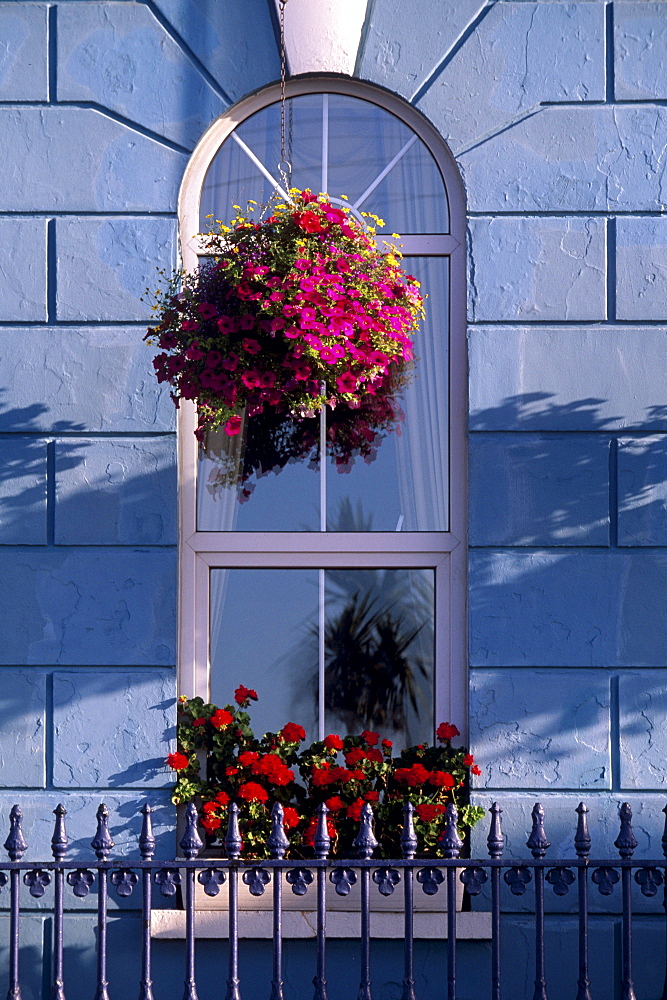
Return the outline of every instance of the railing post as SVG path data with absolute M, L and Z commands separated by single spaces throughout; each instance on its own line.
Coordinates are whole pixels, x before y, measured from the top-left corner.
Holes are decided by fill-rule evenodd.
M 492 943 L 491 1000 L 500 1000 L 501 995 L 500 974 L 500 882 L 501 874 L 500 867 L 493 867 L 491 871 L 492 911 Z M 501 820 L 502 809 L 495 801 L 491 807 L 491 821 L 490 830 L 487 840 L 488 855 L 493 859 L 501 859 L 504 848 L 504 837 L 502 833 Z
M 370 972 L 370 870 L 367 866 L 360 869 L 361 889 L 361 956 L 360 985 L 358 995 L 358 1000 L 372 1000 Z M 361 811 L 361 823 L 359 831 L 353 845 L 361 859 L 369 860 L 378 844 L 373 832 L 373 812 L 370 803 L 366 801 Z
M 590 983 L 588 972 L 588 869 L 585 865 L 578 868 L 579 966 L 578 988 L 576 1000 L 591 1000 Z M 588 807 L 581 801 L 576 810 L 578 817 L 578 822 L 574 842 L 576 854 L 579 859 L 587 860 L 590 852 L 591 844 L 587 821 Z
M 665 978 L 661 1000 L 667 1000 L 667 805 L 662 810 L 665 815 L 665 820 L 661 844 L 663 855 L 666 860 L 663 894 L 663 908 L 665 912 L 666 946 L 665 969 Z
M 534 869 L 535 879 L 535 913 L 536 935 L 536 974 L 533 1000 L 547 1000 L 545 972 L 544 923 L 544 870 L 541 866 Z M 531 834 L 526 844 L 535 859 L 542 859 L 550 845 L 544 827 L 544 810 L 540 803 L 536 803 L 532 811 L 532 819 L 533 823 Z
M 273 871 L 273 974 L 270 1000 L 284 1000 L 282 969 L 282 868 L 276 867 Z M 283 824 L 284 811 L 282 805 L 276 802 L 272 810 L 272 826 L 270 835 L 267 842 L 271 858 L 282 861 L 289 846 L 289 840 L 286 835 Z
M 107 973 L 107 911 L 108 869 L 100 867 L 98 871 L 98 937 L 97 960 L 97 985 L 95 1000 L 109 1000 Z M 99 861 L 106 862 L 108 855 L 114 846 L 108 827 L 109 810 L 103 802 L 97 810 L 97 830 L 91 845 Z
M 623 907 L 622 920 L 622 1000 L 636 1000 L 632 975 L 632 915 L 631 886 L 632 872 L 630 868 L 624 866 L 621 871 L 622 885 L 622 903 Z M 621 858 L 631 858 L 637 845 L 637 841 L 634 835 L 631 822 L 632 816 L 631 806 L 627 803 L 623 803 L 620 808 L 620 831 L 614 845 L 618 850 Z
M 19 954 L 20 874 L 19 870 L 12 870 L 10 877 L 10 944 L 9 985 L 7 1000 L 21 1000 L 21 991 L 19 977 Z M 20 861 L 28 846 L 23 836 L 22 827 L 22 811 L 19 805 L 13 805 L 10 814 L 10 832 L 4 846 L 12 862 Z
M 447 878 L 447 902 L 448 910 L 447 914 L 448 934 L 448 1000 L 456 1000 L 456 880 L 458 872 L 455 867 L 448 867 L 446 872 Z M 444 831 L 439 838 L 439 844 L 445 859 L 458 859 L 463 843 L 457 830 L 458 812 L 456 807 L 453 803 L 449 803 L 446 808 Z
M 416 1000 L 414 974 L 414 891 L 413 868 L 407 866 L 404 870 L 404 972 L 402 1000 Z M 404 858 L 408 860 L 414 859 L 418 844 L 417 838 L 414 826 L 414 805 L 408 801 L 403 809 L 403 829 L 401 837 L 401 846 Z
M 328 1000 L 326 973 L 326 883 L 327 869 L 323 866 L 317 868 L 317 968 L 313 983 L 315 988 L 314 995 L 314 1000 Z M 326 860 L 332 843 L 328 831 L 328 809 L 324 802 L 317 807 L 317 823 L 314 842 L 315 859 Z
M 153 1000 L 151 973 L 151 928 L 152 910 L 151 887 L 151 868 L 143 868 L 142 873 L 142 922 L 143 930 L 142 953 L 142 970 L 139 995 L 139 1000 Z M 139 841 L 140 854 L 143 861 L 150 861 L 153 857 L 156 843 L 152 827 L 152 817 L 153 807 L 145 803 L 141 811 L 143 815 L 142 826 Z
M 55 869 L 54 904 L 53 980 L 51 994 L 51 1000 L 65 1000 L 63 973 L 63 920 L 64 898 L 64 869 L 60 867 Z M 67 810 L 59 803 L 53 813 L 56 817 L 53 837 L 51 841 L 52 854 L 56 862 L 60 862 L 64 859 L 68 846 L 64 818 Z
M 198 1000 L 195 975 L 195 918 L 194 914 L 195 892 L 195 872 L 193 868 L 187 868 L 185 872 L 186 884 L 185 902 L 186 908 L 186 974 L 183 1000 Z M 184 835 L 179 845 L 186 859 L 191 860 L 196 858 L 203 845 L 197 830 L 197 811 L 194 803 L 190 803 L 186 810 L 186 823 Z
M 236 865 L 229 865 L 229 906 L 228 975 L 226 1000 L 241 1000 L 239 987 L 238 950 L 238 869 Z M 242 847 L 242 842 L 238 822 L 238 807 L 236 803 L 232 802 L 229 807 L 229 817 L 228 828 L 224 844 L 227 856 L 232 861 L 238 861 Z

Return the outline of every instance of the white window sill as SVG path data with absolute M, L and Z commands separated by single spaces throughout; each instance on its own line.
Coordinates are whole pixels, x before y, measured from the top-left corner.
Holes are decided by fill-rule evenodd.
M 153 910 L 151 936 L 156 940 L 185 939 L 186 912 L 173 910 Z M 456 918 L 457 940 L 491 940 L 491 914 L 487 912 L 458 912 Z M 283 937 L 287 939 L 312 939 L 316 937 L 317 923 L 316 913 L 312 910 L 289 910 L 283 912 Z M 245 939 L 272 939 L 272 911 L 244 909 L 239 915 L 239 937 Z M 228 913 L 222 910 L 196 910 L 195 935 L 201 939 L 226 939 L 228 935 Z M 414 939 L 443 939 L 447 937 L 447 911 L 414 912 Z M 371 938 L 376 939 L 405 939 L 403 912 L 380 912 L 371 913 Z M 327 938 L 360 938 L 360 912 L 327 912 Z

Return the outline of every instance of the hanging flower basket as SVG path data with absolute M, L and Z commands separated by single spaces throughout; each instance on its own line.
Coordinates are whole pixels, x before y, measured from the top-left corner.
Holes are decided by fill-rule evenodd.
M 394 246 L 377 247 L 374 228 L 361 225 L 348 207 L 334 207 L 326 196 L 293 189 L 288 202 L 273 202 L 270 216 L 253 222 L 253 203 L 230 223 L 206 235 L 205 249 L 212 259 L 195 272 L 177 271 L 156 297 L 157 319 L 145 338 L 161 348 L 153 362 L 159 382 L 170 382 L 176 406 L 182 398 L 196 401 L 198 413 L 197 437 L 203 442 L 208 431 L 221 428 L 230 439 L 244 432 L 250 450 L 237 477 L 241 480 L 315 454 L 319 445 L 318 414 L 327 406 L 327 449 L 342 469 L 358 454 L 370 461 L 383 437 L 404 418 L 397 398 L 413 372 L 412 335 L 424 311 L 417 280 L 401 272 L 400 255 Z

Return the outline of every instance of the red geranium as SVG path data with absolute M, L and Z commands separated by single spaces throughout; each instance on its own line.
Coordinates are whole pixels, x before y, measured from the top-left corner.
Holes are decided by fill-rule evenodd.
M 225 709 L 217 709 L 215 713 L 211 716 L 210 723 L 216 728 L 220 729 L 234 721 L 233 715 Z
M 323 741 L 325 746 L 329 749 L 335 750 L 339 750 L 343 749 L 344 743 L 340 736 L 333 734 L 329 734 Z
M 268 801 L 269 796 L 267 791 L 259 784 L 255 782 L 246 782 L 239 787 L 238 794 L 239 797 L 248 801 L 258 801 L 264 803 Z
M 441 741 L 450 740 L 460 735 L 460 732 L 456 726 L 450 723 L 442 722 L 436 731 L 437 738 Z
M 349 806 L 348 806 L 346 814 L 348 818 L 358 822 L 361 817 L 361 811 L 365 802 L 362 798 L 358 798 Z
M 256 701 L 258 698 L 256 691 L 254 689 L 250 689 L 242 685 L 239 685 L 234 694 L 235 699 L 241 707 L 247 707 L 251 699 Z
M 179 752 L 175 752 L 168 755 L 166 759 L 168 766 L 177 771 L 183 770 L 189 766 L 189 758 L 185 755 Z
M 445 806 L 440 804 L 423 803 L 416 806 L 415 811 L 419 819 L 425 822 L 432 822 L 440 815 L 444 814 L 445 810 Z
M 408 768 L 398 768 L 395 772 L 394 778 L 399 782 L 404 782 L 411 787 L 418 787 L 424 784 L 428 780 L 430 773 L 424 766 L 417 762 Z
M 306 737 L 305 729 L 301 725 L 289 722 L 280 731 L 279 736 L 286 742 L 290 743 L 303 741 Z
M 453 776 L 449 773 L 441 771 L 433 771 L 428 778 L 428 783 L 441 788 L 453 788 L 456 782 Z
M 286 805 L 283 810 L 283 825 L 286 830 L 296 827 L 300 821 L 300 817 L 298 811 L 294 808 Z
M 370 731 L 364 731 L 360 734 L 366 741 L 369 746 L 376 746 L 380 738 L 379 733 L 374 732 Z
M 294 771 L 287 767 L 282 758 L 275 754 L 267 754 L 257 760 L 252 765 L 252 773 L 259 776 L 264 776 L 273 784 L 283 786 L 294 780 Z
M 222 823 L 221 818 L 213 815 L 206 815 L 201 818 L 201 824 L 208 833 L 213 833 L 221 827 Z
M 336 812 L 341 810 L 345 808 L 345 804 L 339 796 L 334 796 L 325 800 L 325 804 L 330 812 Z
M 293 213 L 293 219 L 305 232 L 312 233 L 319 233 L 325 231 L 328 227 L 323 225 L 320 217 L 314 211 L 306 211 L 302 213 Z

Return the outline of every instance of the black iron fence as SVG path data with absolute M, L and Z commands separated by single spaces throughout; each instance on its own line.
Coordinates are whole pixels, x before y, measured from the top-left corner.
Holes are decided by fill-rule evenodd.
M 502 915 L 507 897 L 533 897 L 535 970 L 533 1000 L 548 1000 L 545 960 L 545 893 L 576 894 L 578 931 L 578 974 L 576 1000 L 591 1000 L 594 995 L 589 976 L 589 892 L 610 896 L 617 886 L 621 896 L 621 964 L 617 995 L 623 1000 L 636 1000 L 633 979 L 633 892 L 656 900 L 656 910 L 667 912 L 667 817 L 662 838 L 663 859 L 633 860 L 636 844 L 629 804 L 620 807 L 620 829 L 615 844 L 618 857 L 592 859 L 586 805 L 580 803 L 572 859 L 549 859 L 543 807 L 537 803 L 532 812 L 532 829 L 527 841 L 530 859 L 503 858 L 502 809 L 492 805 L 487 859 L 462 859 L 456 809 L 448 806 L 439 843 L 441 857 L 419 860 L 411 804 L 405 808 L 401 859 L 381 860 L 372 857 L 376 849 L 371 805 L 364 805 L 353 859 L 331 858 L 325 805 L 320 807 L 312 860 L 289 861 L 281 806 L 275 805 L 266 861 L 243 860 L 237 806 L 231 805 L 223 858 L 203 857 L 195 807 L 188 806 L 185 832 L 179 846 L 184 856 L 165 861 L 156 859 L 150 805 L 144 805 L 138 860 L 110 859 L 114 844 L 109 829 L 109 812 L 104 804 L 97 811 L 97 832 L 90 843 L 96 859 L 86 863 L 68 861 L 64 806 L 56 807 L 51 860 L 32 864 L 21 860 L 28 849 L 22 830 L 21 807 L 11 809 L 9 835 L 4 846 L 11 861 L 0 863 L 0 889 L 9 884 L 9 937 L 8 1000 L 21 1000 L 20 937 L 23 893 L 38 901 L 53 890 L 52 976 L 49 990 L 50 1000 L 65 1000 L 67 988 L 63 977 L 63 951 L 68 915 L 67 893 L 83 900 L 93 889 L 97 895 L 95 1000 L 109 1000 L 107 935 L 110 892 L 124 900 L 136 890 L 141 899 L 141 973 L 138 1000 L 153 1000 L 151 917 L 155 896 L 182 901 L 185 917 L 183 1000 L 197 1000 L 196 965 L 196 882 L 207 896 L 215 897 L 227 882 L 228 930 L 225 985 L 218 992 L 229 1000 L 241 1000 L 239 969 L 239 879 L 256 898 L 270 889 L 272 897 L 272 977 L 265 991 L 270 1000 L 283 1000 L 283 892 L 316 895 L 316 939 L 313 951 L 313 1000 L 327 1000 L 327 879 L 343 897 L 357 884 L 360 895 L 359 981 L 358 1000 L 372 1000 L 371 971 L 372 914 L 371 893 L 400 896 L 404 943 L 402 1000 L 416 1000 L 414 920 L 415 892 L 433 896 L 442 891 L 446 898 L 447 986 L 439 992 L 454 1000 L 457 996 L 457 881 L 472 898 L 488 893 L 486 906 L 491 913 L 490 976 L 473 984 L 475 997 L 501 999 Z M 661 999 L 667 1000 L 667 977 Z M 664 954 L 651 960 L 665 962 Z

